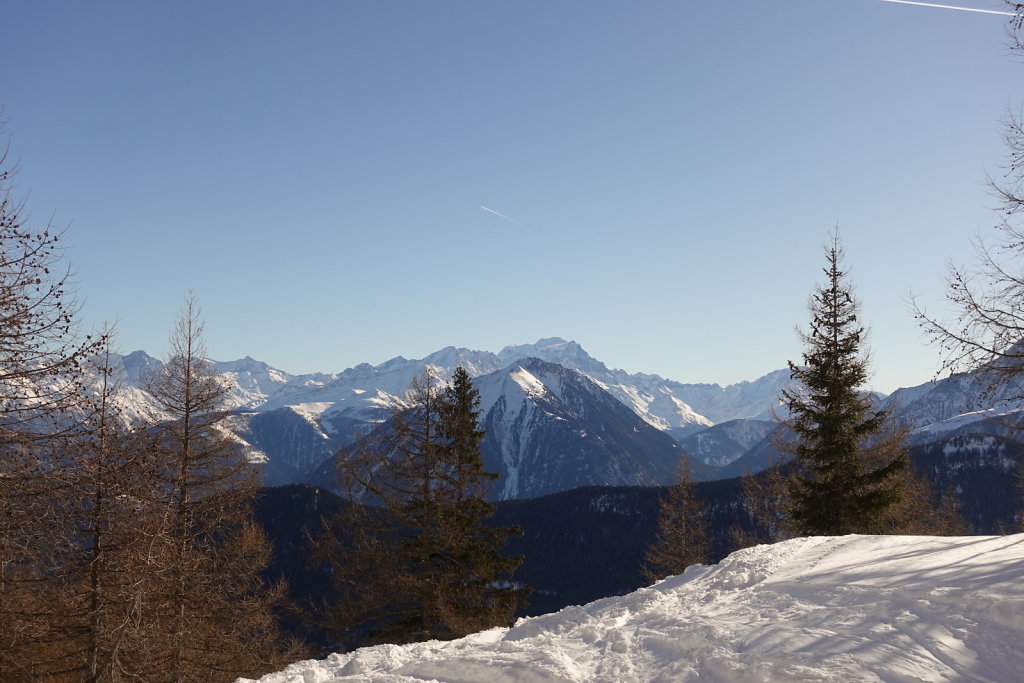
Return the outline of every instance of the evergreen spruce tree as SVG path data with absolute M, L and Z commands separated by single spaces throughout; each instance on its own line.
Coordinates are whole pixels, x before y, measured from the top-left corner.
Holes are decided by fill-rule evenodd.
M 427 372 L 413 380 L 407 395 L 408 407 L 393 415 L 390 427 L 393 439 L 385 448 L 391 448 L 379 473 L 372 475 L 375 482 L 371 492 L 383 501 L 387 509 L 390 527 L 384 546 L 392 546 L 400 564 L 394 594 L 401 602 L 392 609 L 392 618 L 378 627 L 376 637 L 384 642 L 412 642 L 443 637 L 444 586 L 449 568 L 448 553 L 450 530 L 443 515 L 447 484 L 439 439 L 443 393 L 431 373 Z
M 804 343 L 803 365 L 789 364 L 793 379 L 798 380 L 798 388 L 782 392 L 789 414 L 788 424 L 795 434 L 796 475 L 791 481 L 790 513 L 799 532 L 806 535 L 823 535 L 884 532 L 888 511 L 902 500 L 902 473 L 906 465 L 905 455 L 898 451 L 886 462 L 874 462 L 866 456 L 865 445 L 882 427 L 886 418 L 885 411 L 872 411 L 869 399 L 857 390 L 868 377 L 867 361 L 862 352 L 865 333 L 858 320 L 858 306 L 841 265 L 843 253 L 837 235 L 827 250 L 826 283 L 815 290 L 808 305 L 811 315 L 810 332 L 800 334 Z
M 507 581 L 521 562 L 521 558 L 503 556 L 501 552 L 510 534 L 521 533 L 520 529 L 509 527 L 494 528 L 486 525 L 485 520 L 494 514 L 494 506 L 485 499 L 491 484 L 498 478 L 498 474 L 485 471 L 480 446 L 485 433 L 480 427 L 480 397 L 467 371 L 461 366 L 455 369 L 451 382 L 446 389 L 440 415 L 439 437 L 448 486 L 443 517 L 448 528 L 450 564 L 444 620 L 446 627 L 453 636 L 468 634 L 510 621 L 524 594 L 524 590 L 513 586 Z
M 709 538 L 706 506 L 696 496 L 696 488 L 691 478 L 691 472 L 688 457 L 681 464 L 678 480 L 664 493 L 659 502 L 660 510 L 657 526 L 656 540 L 646 552 L 641 572 L 647 580 L 653 582 L 670 575 L 680 574 L 690 565 L 707 562 Z
M 345 646 L 377 642 L 404 642 L 455 638 L 510 621 L 525 592 L 508 581 L 521 560 L 500 555 L 512 528 L 489 528 L 483 521 L 493 513 L 493 506 L 484 499 L 496 475 L 485 472 L 480 451 L 479 396 L 466 371 L 458 367 L 450 384 L 443 389 L 429 373 L 415 379 L 407 392 L 405 405 L 393 412 L 390 422 L 338 454 L 339 474 L 350 503 L 319 544 L 322 557 L 329 563 L 341 606 L 324 610 L 326 625 Z M 367 576 L 366 567 L 376 569 Z

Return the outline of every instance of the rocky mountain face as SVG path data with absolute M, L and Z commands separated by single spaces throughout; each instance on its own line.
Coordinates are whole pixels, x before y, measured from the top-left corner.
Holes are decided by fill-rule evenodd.
M 528 358 L 478 379 L 485 436 L 481 445 L 486 467 L 501 474 L 495 497 L 501 499 L 529 497 L 595 484 L 661 485 L 674 481 L 683 452 L 678 443 L 663 431 L 656 429 L 591 379 L 564 366 L 534 358 Z M 713 477 L 713 469 L 704 466 L 699 474 Z

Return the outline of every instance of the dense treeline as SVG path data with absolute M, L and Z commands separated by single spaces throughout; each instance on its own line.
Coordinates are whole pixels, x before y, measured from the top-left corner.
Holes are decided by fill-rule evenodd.
M 669 487 L 594 487 L 565 491 L 533 499 L 497 501 L 490 525 L 521 527 L 523 535 L 510 537 L 504 552 L 524 559 L 513 578 L 533 589 L 519 615 L 540 615 L 574 604 L 584 604 L 603 597 L 627 593 L 649 583 L 643 572 L 645 555 L 656 539 L 661 500 L 668 498 Z M 970 523 L 963 533 L 997 534 L 1017 528 L 1016 520 L 1022 509 L 1012 473 L 1024 460 L 1023 445 L 1007 440 L 1000 458 L 978 458 L 976 452 L 946 450 L 940 442 L 909 447 L 912 475 L 927 475 L 934 491 L 943 492 L 955 485 L 958 510 Z M 257 508 L 260 521 L 275 544 L 271 567 L 274 577 L 287 577 L 294 599 L 302 603 L 331 592 L 332 581 L 324 567 L 310 564 L 303 551 L 303 536 L 318 529 L 321 518 L 336 515 L 344 501 L 328 491 L 303 484 L 263 490 Z M 707 511 L 708 551 L 705 562 L 716 562 L 738 547 L 777 539 L 770 528 L 751 516 L 750 493 L 744 494 L 745 484 L 763 488 L 776 475 L 772 469 L 750 477 L 693 483 L 693 493 Z M 322 649 L 331 649 L 332 637 L 305 629 Z M 930 527 L 904 533 L 935 533 Z

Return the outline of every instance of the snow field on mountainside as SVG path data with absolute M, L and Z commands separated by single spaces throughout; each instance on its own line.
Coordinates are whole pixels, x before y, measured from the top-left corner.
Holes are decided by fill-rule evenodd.
M 331 683 L 336 681 L 443 682 L 642 681 L 937 681 L 1019 681 L 1024 673 L 1024 535 L 997 537 L 852 536 L 804 538 L 737 551 L 715 566 L 692 566 L 686 572 L 630 594 L 519 621 L 512 629 L 494 629 L 454 641 L 379 646 L 291 665 L 282 672 L 263 676 L 260 683 Z

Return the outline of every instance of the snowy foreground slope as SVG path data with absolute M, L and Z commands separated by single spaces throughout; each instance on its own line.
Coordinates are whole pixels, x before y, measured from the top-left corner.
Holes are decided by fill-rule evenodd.
M 512 629 L 493 629 L 457 641 L 365 648 L 348 654 L 297 663 L 260 679 L 264 683 L 327 683 L 335 681 L 443 682 L 638 681 L 718 681 L 727 682 L 792 680 L 839 681 L 1020 681 L 1024 674 L 1024 535 L 993 537 L 854 536 L 804 538 L 737 551 L 715 566 L 695 566 L 650 588 L 518 622 Z

